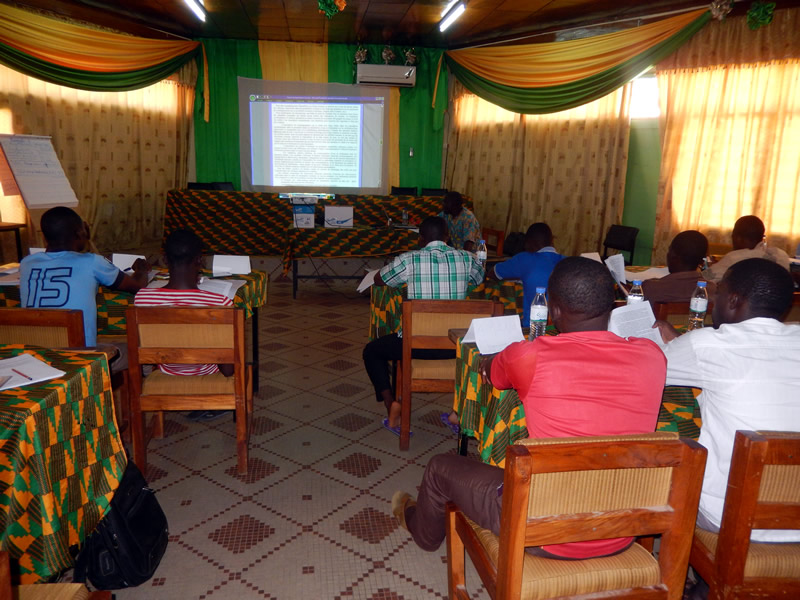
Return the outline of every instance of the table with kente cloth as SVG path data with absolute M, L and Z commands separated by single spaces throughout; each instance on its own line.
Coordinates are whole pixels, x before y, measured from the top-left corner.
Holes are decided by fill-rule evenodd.
M 369 336 L 370 341 L 400 330 L 402 322 L 402 303 L 405 296 L 407 286 L 396 287 L 372 285 L 371 290 Z M 511 280 L 498 281 L 488 280 L 469 289 L 467 295 L 467 299 L 478 300 L 491 300 L 503 303 L 506 315 L 515 314 L 522 315 L 522 309 L 523 287 L 521 281 Z
M 464 343 L 459 340 L 457 345 L 455 388 L 453 409 L 459 414 L 462 432 L 476 438 L 480 457 L 482 461 L 492 465 L 503 467 L 507 447 L 517 441 L 528 437 L 524 409 L 515 390 L 501 390 L 483 382 L 478 370 L 481 356 L 474 343 Z M 682 437 L 699 438 L 700 413 L 692 388 L 676 387 L 666 387 L 663 395 L 656 430 L 678 432 Z
M 2 524 L 0 547 L 19 563 L 21 583 L 35 583 L 46 579 L 73 564 L 68 547 L 80 543 L 96 526 L 105 513 L 122 476 L 127 461 L 116 424 L 111 384 L 105 354 L 80 351 L 52 350 L 30 346 L 0 345 L 0 360 L 26 352 L 67 373 L 62 377 L 44 382 L 0 392 L 0 517 Z

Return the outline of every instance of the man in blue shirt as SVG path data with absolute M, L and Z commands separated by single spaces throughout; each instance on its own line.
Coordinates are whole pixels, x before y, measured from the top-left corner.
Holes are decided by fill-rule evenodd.
M 127 275 L 102 256 L 84 252 L 89 240 L 88 228 L 80 216 L 68 207 L 55 207 L 45 212 L 41 219 L 41 228 L 47 244 L 46 252 L 25 256 L 20 265 L 20 283 L 21 305 L 25 307 L 63 309 L 80 309 L 83 313 L 86 346 L 95 346 L 97 342 L 97 312 L 96 297 L 98 285 L 133 293 L 146 285 L 149 267 L 146 261 L 139 259 L 134 265 L 134 276 Z
M 520 279 L 523 284 L 523 314 L 522 319 L 525 326 L 529 321 L 530 307 L 534 297 L 537 287 L 547 287 L 548 280 L 555 266 L 564 256 L 557 253 L 553 245 L 553 233 L 546 223 L 540 222 L 532 224 L 527 230 L 525 240 L 525 250 L 509 259 L 493 266 L 488 273 L 488 277 L 495 279 Z

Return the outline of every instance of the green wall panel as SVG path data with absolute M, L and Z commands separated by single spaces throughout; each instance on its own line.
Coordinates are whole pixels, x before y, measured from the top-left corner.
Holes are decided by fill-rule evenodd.
M 643 265 L 650 264 L 654 238 L 659 173 L 661 160 L 660 139 L 657 119 L 636 119 L 631 121 L 627 171 L 622 224 L 639 228 L 634 256 L 634 264 Z

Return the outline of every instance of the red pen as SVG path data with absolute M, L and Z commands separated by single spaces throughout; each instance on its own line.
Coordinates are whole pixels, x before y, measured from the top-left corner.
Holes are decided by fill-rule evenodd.
M 34 379 L 21 372 L 13 368 L 11 370 L 15 373 L 21 376 L 30 381 L 34 381 L 32 380 Z

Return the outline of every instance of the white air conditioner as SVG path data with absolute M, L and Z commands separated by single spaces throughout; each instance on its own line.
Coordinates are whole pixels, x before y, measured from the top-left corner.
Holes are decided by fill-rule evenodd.
M 416 66 L 361 64 L 357 64 L 357 83 L 364 85 L 375 85 L 405 87 L 414 87 L 416 79 Z

